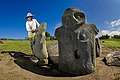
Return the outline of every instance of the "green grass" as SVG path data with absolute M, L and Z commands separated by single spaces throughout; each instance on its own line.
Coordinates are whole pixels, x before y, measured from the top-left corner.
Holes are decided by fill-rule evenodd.
M 18 51 L 28 53 L 32 52 L 31 51 L 29 46 L 30 44 L 27 40 L 23 41 L 15 41 L 9 40 L 5 40 L 4 42 L 3 40 L 4 44 L 0 44 L 0 51 Z
M 31 54 L 32 52 L 30 46 L 30 42 L 27 40 L 20 40 L 22 41 L 18 40 L 13 40 L 15 41 L 11 40 L 4 40 L 3 43 L 5 44 L 0 44 L 0 53 L 3 51 L 11 51 L 22 52 L 27 54 Z M 47 44 L 48 45 L 53 42 L 58 42 L 55 40 L 51 41 L 47 41 L 46 45 Z M 0 60 L 4 55 L 5 54 L 0 54 Z
M 120 51 L 120 39 L 108 39 L 106 40 L 101 40 L 101 42 L 100 40 L 101 44 L 113 49 L 119 49 Z
M 0 53 L 3 51 L 11 51 L 22 52 L 27 54 L 31 54 L 32 53 L 30 47 L 30 42 L 27 40 L 19 41 L 21 40 L 14 40 L 16 41 L 10 40 L 4 40 L 4 42 L 3 40 L 4 44 L 0 44 Z M 116 40 L 110 39 L 106 40 L 100 40 L 101 44 L 107 46 L 107 47 L 115 49 L 120 50 L 120 39 Z M 53 42 L 57 42 L 57 40 L 52 40 L 54 41 L 47 41 L 47 45 L 48 45 Z M 4 55 L 5 54 L 0 54 L 0 60 Z

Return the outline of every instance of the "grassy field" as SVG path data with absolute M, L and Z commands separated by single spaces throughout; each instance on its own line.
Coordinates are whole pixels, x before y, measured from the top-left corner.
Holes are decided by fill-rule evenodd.
M 104 45 L 108 47 L 116 50 L 120 50 L 120 39 L 108 39 L 106 40 L 102 40 L 100 41 L 101 45 Z
M 20 40 L 22 41 L 18 40 L 13 40 L 15 41 L 11 40 L 4 40 L 3 43 L 5 44 L 0 44 L 0 53 L 3 51 L 11 51 L 22 52 L 27 54 L 31 54 L 32 53 L 30 47 L 30 42 L 27 40 Z M 53 42 L 58 42 L 54 40 L 52 41 L 47 41 L 47 45 L 48 45 Z M 4 54 L 0 54 L 0 60 L 2 58 Z
M 7 57 L 7 60 L 6 57 L 3 57 L 5 55 L 9 55 L 7 54 L 0 54 L 0 60 L 3 58 L 2 62 L 1 60 L 0 63 L 1 61 L 0 72 L 0 80 L 15 80 L 19 78 L 17 77 L 22 78 L 22 79 L 19 80 L 21 80 L 25 79 L 34 80 L 33 78 L 36 78 L 34 79 L 36 80 L 41 79 L 45 79 L 45 80 L 49 79 L 48 75 L 47 77 L 45 76 L 47 74 L 53 74 L 57 75 L 53 72 L 56 72 L 51 70 L 49 72 L 48 67 L 46 71 L 46 69 L 41 70 L 43 69 L 38 67 L 33 67 L 33 63 L 32 65 L 30 61 L 29 63 L 26 59 L 29 59 L 24 57 L 23 56 L 18 58 L 14 58 L 14 62 L 13 60 L 13 56 L 11 59 L 11 57 Z M 90 75 L 83 77 L 83 75 L 81 79 L 81 77 L 76 77 L 80 80 L 97 80 L 95 79 L 102 80 L 120 80 L 119 76 L 116 75 L 119 74 L 120 70 L 120 68 L 118 67 L 113 67 L 107 66 L 103 63 L 102 59 L 103 59 L 105 55 L 109 53 L 111 49 L 108 48 L 112 48 L 112 51 L 116 50 L 120 50 L 120 40 L 116 40 L 110 39 L 107 40 L 101 40 L 100 42 L 102 46 L 102 53 L 100 57 L 96 59 L 96 65 L 97 63 L 96 67 L 97 73 L 92 74 L 90 77 Z M 11 51 L 20 52 L 28 54 L 31 54 L 32 53 L 30 48 L 30 44 L 29 41 L 25 40 L 21 41 L 16 40 L 16 41 L 9 40 L 5 40 L 4 42 L 3 40 L 4 44 L 0 44 L 0 53 L 3 51 Z M 50 76 L 50 79 L 51 80 L 57 80 L 58 78 L 54 76 L 55 77 Z M 58 42 L 56 41 L 47 41 L 47 45 L 48 45 L 53 42 Z M 60 78 L 61 78 L 61 80 L 66 78 L 64 77 L 58 77 Z M 66 77 L 68 79 L 66 80 L 73 78 L 71 79 L 76 79 L 71 77 L 70 78 Z M 22 75 L 27 74 L 28 77 Z M 38 73 L 40 75 L 35 75 Z M 32 76 L 31 78 L 29 77 Z M 17 70 L 17 74 L 16 72 Z M 42 74 L 40 73 L 44 73 Z M 113 77 L 114 75 L 114 79 Z M 38 72 L 39 71 L 41 72 Z M 44 74 L 46 74 L 44 75 L 43 74 Z
M 22 52 L 27 54 L 31 54 L 32 53 L 30 48 L 30 44 L 28 40 L 22 40 L 24 41 L 20 40 L 22 41 L 16 40 L 14 41 L 10 40 L 6 40 L 2 42 L 4 42 L 4 44 L 0 44 L 0 53 L 3 51 L 11 51 Z M 110 48 L 111 48 L 115 49 L 120 50 L 120 39 L 116 40 L 110 39 L 106 40 L 102 40 L 100 41 L 101 45 L 104 45 Z M 48 45 L 53 42 L 58 42 L 54 40 L 52 41 L 47 41 L 47 45 Z M 0 60 L 1 58 L 2 56 L 3 58 L 3 54 L 0 54 Z

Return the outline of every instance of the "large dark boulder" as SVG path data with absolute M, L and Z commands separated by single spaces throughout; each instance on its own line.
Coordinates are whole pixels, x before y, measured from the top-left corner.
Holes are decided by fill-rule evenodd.
M 58 48 L 58 44 L 59 43 L 55 42 L 53 43 L 52 43 L 47 46 L 47 50 L 49 55 L 50 61 L 51 59 L 54 64 L 58 64 L 59 62 L 59 57 Z
M 113 51 L 115 52 L 110 52 L 104 59 L 105 63 L 110 66 L 120 66 L 120 51 Z

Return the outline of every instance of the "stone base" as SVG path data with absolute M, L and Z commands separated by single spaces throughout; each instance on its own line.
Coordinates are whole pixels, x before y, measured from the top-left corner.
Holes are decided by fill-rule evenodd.
M 89 74 L 95 72 L 95 68 L 90 69 L 86 68 L 81 68 L 81 69 L 77 67 L 75 69 L 74 66 L 68 67 L 70 66 L 64 66 L 60 64 L 59 63 L 58 69 L 63 72 L 75 75 L 84 75 Z M 77 68 L 78 68 L 78 69 L 77 70 Z
M 48 64 L 48 59 L 42 59 L 38 61 L 38 65 L 43 66 Z

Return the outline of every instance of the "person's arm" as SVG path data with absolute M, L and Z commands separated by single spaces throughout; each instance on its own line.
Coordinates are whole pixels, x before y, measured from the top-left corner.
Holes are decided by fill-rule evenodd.
M 35 21 L 38 28 L 40 26 L 39 22 L 35 19 Z
M 26 29 L 28 32 L 32 32 L 31 31 L 30 27 L 27 22 L 26 23 Z
M 39 24 L 37 20 L 35 19 L 36 24 L 39 28 L 40 26 L 45 32 L 46 28 L 47 24 L 43 22 L 42 24 Z M 43 26 L 43 24 L 46 25 L 46 26 Z

